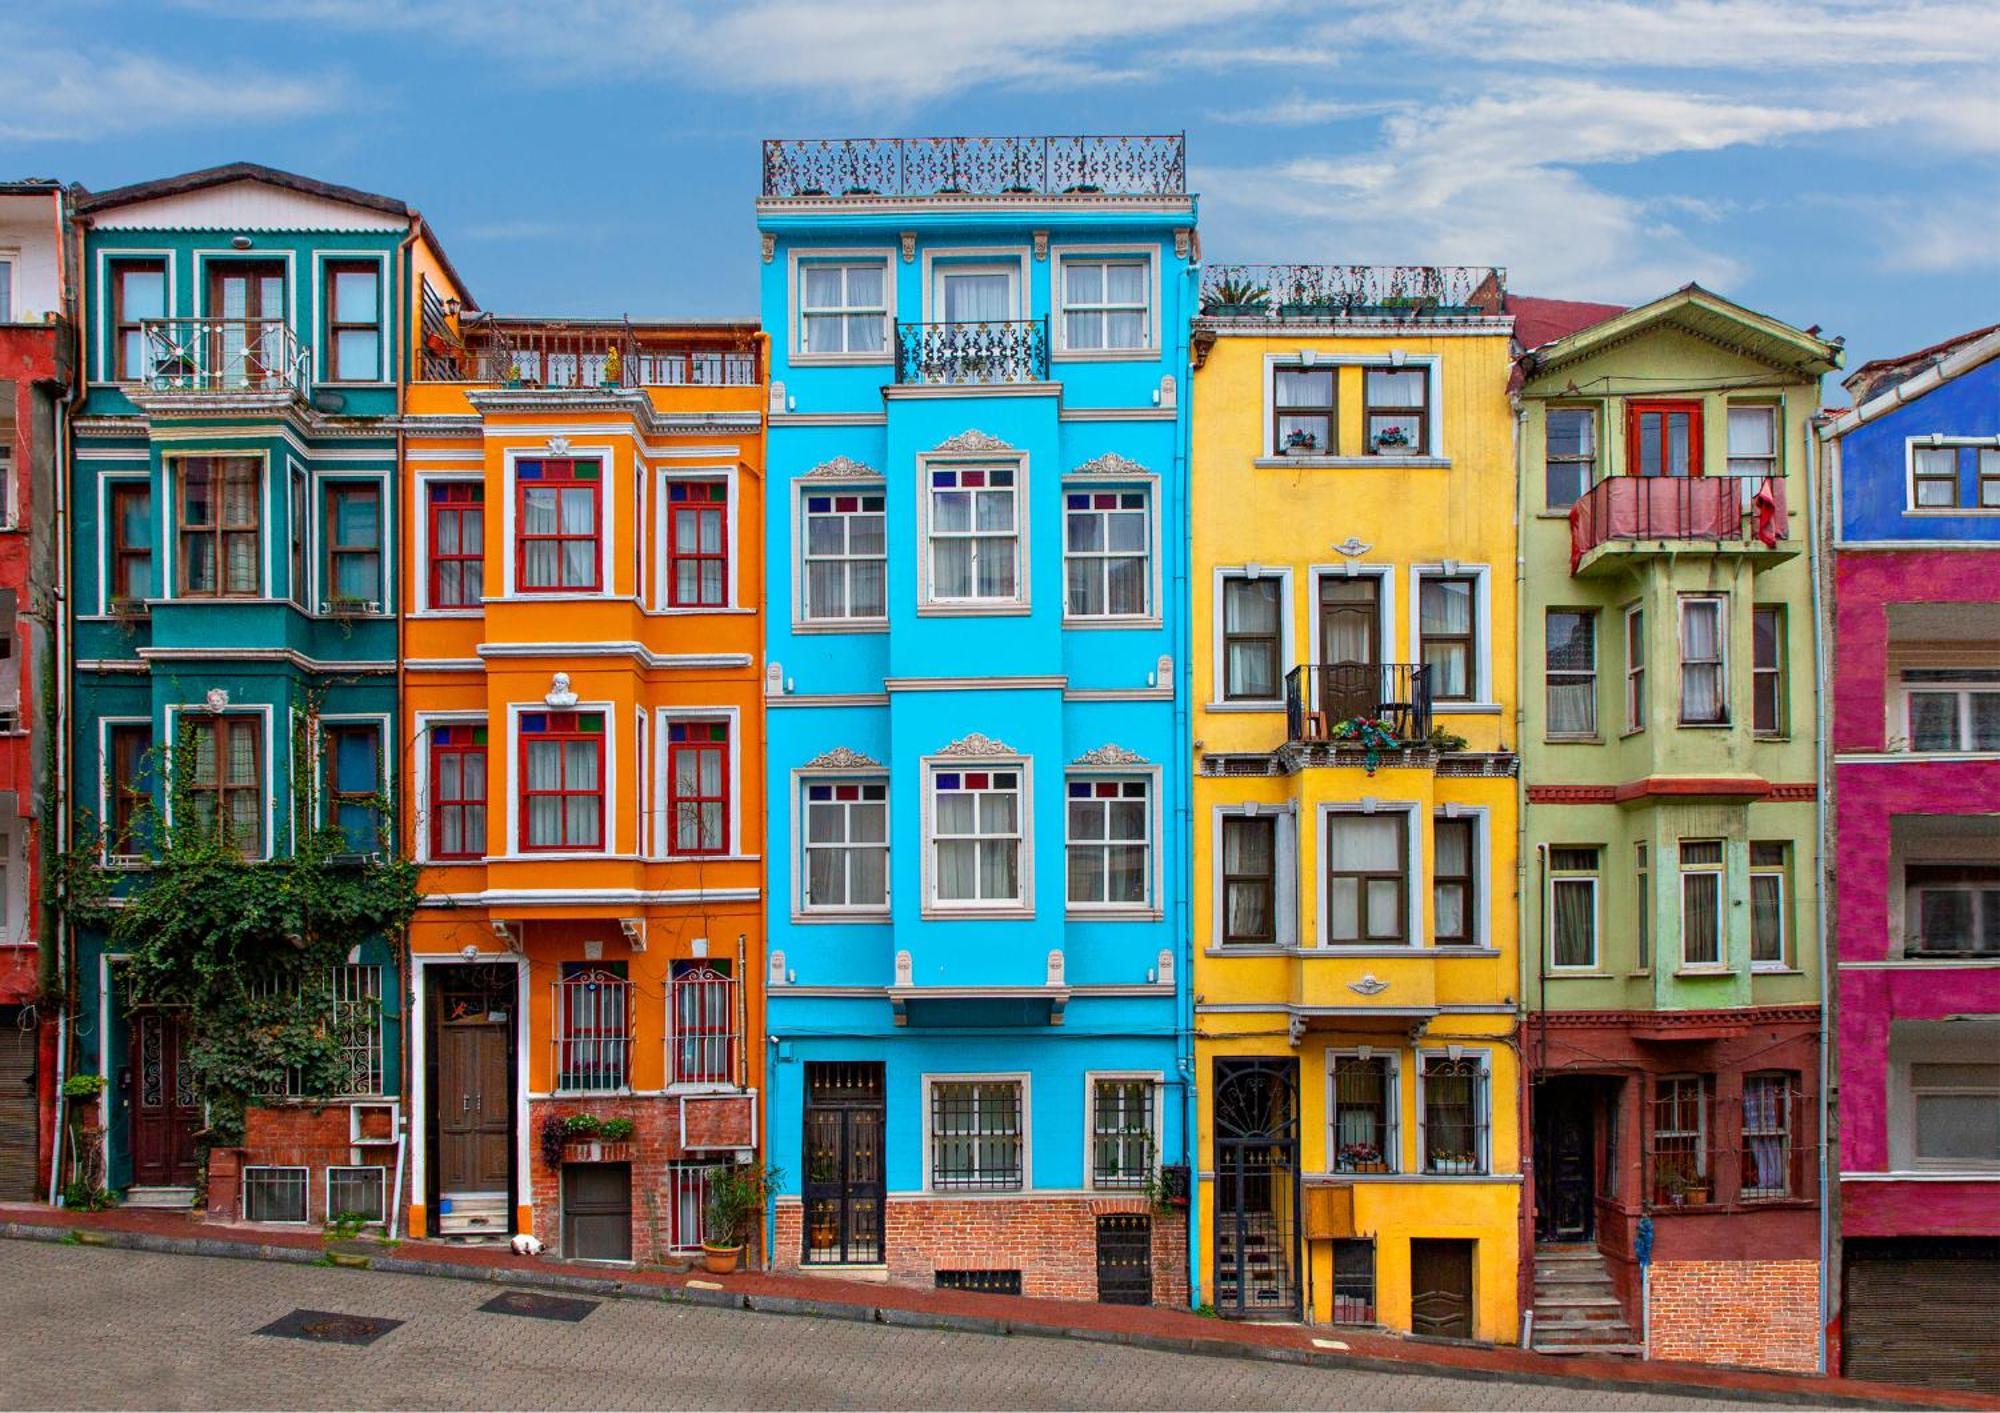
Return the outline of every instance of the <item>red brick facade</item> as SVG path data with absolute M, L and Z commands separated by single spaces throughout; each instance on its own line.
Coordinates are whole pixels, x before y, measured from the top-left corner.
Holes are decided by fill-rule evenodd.
M 1694 1260 L 1660 1262 L 1651 1267 L 1651 1316 L 1650 1357 L 1796 1372 L 1814 1372 L 1818 1366 L 1818 1262 L 1811 1260 Z
M 888 1200 L 885 1246 L 889 1279 L 906 1284 L 933 1285 L 938 1270 L 1019 1270 L 1024 1296 L 1097 1300 L 1096 1218 L 1101 1215 L 1148 1211 L 1144 1197 L 952 1198 L 892 1195 Z M 1154 1212 L 1152 1235 L 1153 1304 L 1184 1309 L 1188 1302 L 1187 1226 L 1184 1212 Z M 779 1202 L 773 1268 L 792 1272 L 801 1268 L 803 1206 L 794 1198 Z
M 328 1167 L 382 1167 L 385 1206 L 393 1205 L 397 1163 L 396 1128 L 390 1108 L 394 1101 L 373 1100 L 354 1105 L 333 1101 L 254 1107 L 246 1110 L 244 1143 L 238 1147 L 211 1149 L 208 1160 L 206 1215 L 212 1221 L 243 1221 L 242 1169 L 256 1166 L 301 1167 L 308 1169 L 306 1220 L 319 1225 L 334 1215 L 326 1210 Z

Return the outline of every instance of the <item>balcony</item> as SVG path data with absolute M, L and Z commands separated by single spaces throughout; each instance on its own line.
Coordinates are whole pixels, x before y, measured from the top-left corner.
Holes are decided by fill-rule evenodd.
M 442 310 L 426 309 L 423 345 L 416 370 L 419 382 L 484 384 L 518 388 L 573 390 L 685 387 L 754 387 L 761 380 L 755 348 L 697 345 L 678 329 L 656 329 L 622 320 L 537 322 L 480 318 L 456 328 Z
M 1610 477 L 1591 487 L 1570 509 L 1572 575 L 1581 577 L 1622 572 L 1633 559 L 1686 553 L 1692 548 L 1708 547 L 1717 553 L 1745 553 L 1772 564 L 1795 557 L 1800 551 L 1790 537 L 1784 477 L 1719 475 L 1688 477 Z
M 181 318 L 143 321 L 141 331 L 145 350 L 146 388 L 152 392 L 214 394 L 274 393 L 304 396 L 310 379 L 310 353 L 284 322 L 258 319 Z
M 1199 310 L 1204 318 L 1244 321 L 1429 320 L 1480 318 L 1497 314 L 1504 293 L 1505 269 L 1494 267 L 1388 265 L 1229 264 L 1203 266 Z
M 1427 668 L 1421 664 L 1394 663 L 1376 664 L 1306 664 L 1293 668 L 1286 676 L 1287 742 L 1377 755 L 1426 745 L 1431 731 L 1432 703 Z
M 768 199 L 1065 196 L 1183 197 L 1187 194 L 1184 134 L 1131 136 L 1097 135 L 766 140 L 763 145 L 763 197 Z
M 939 323 L 895 323 L 895 382 L 900 385 L 989 385 L 1045 382 L 1049 375 L 1049 335 L 1047 318 L 1035 320 Z

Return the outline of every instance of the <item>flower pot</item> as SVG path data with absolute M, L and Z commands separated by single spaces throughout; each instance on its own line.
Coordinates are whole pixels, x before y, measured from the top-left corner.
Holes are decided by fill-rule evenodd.
M 703 1243 L 703 1268 L 710 1274 L 733 1274 L 739 1267 L 744 1249 L 742 1245 L 722 1246 Z

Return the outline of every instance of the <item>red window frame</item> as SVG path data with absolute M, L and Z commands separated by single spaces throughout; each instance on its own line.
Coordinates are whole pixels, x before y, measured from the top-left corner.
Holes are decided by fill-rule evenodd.
M 1659 476 L 1668 477 L 1671 417 L 1682 414 L 1688 418 L 1688 476 L 1704 475 L 1703 438 L 1703 403 L 1695 400 L 1629 400 L 1626 405 L 1627 431 L 1627 476 L 1641 476 L 1641 449 L 1645 441 L 1642 430 L 1644 416 L 1651 413 L 1662 416 L 1658 431 Z
M 726 607 L 729 595 L 727 484 L 720 481 L 673 481 L 668 483 L 668 596 L 671 607 Z M 713 599 L 705 596 L 702 584 L 702 568 L 711 562 L 721 565 Z M 703 523 L 711 519 L 715 522 L 717 551 L 701 551 Z M 692 569 L 692 592 L 682 591 L 682 565 Z M 689 528 L 688 549 L 683 549 L 683 526 Z
M 521 593 L 591 593 L 602 589 L 603 525 L 602 465 L 598 461 L 567 458 L 548 458 L 516 462 L 516 522 L 515 526 L 516 588 Z M 561 492 L 586 489 L 591 495 L 593 524 L 589 535 L 561 530 Z M 556 529 L 547 533 L 527 531 L 527 500 L 532 490 L 557 488 Z M 564 546 L 585 541 L 591 545 L 589 582 L 560 583 Z M 556 553 L 558 583 L 530 584 L 527 570 L 530 546 L 552 544 Z
M 598 712 L 557 711 L 528 713 L 522 717 L 519 746 L 520 849 L 524 852 L 578 851 L 601 852 L 608 848 L 605 829 L 605 746 L 604 713 Z M 530 787 L 529 752 L 532 744 L 552 742 L 563 744 L 578 741 L 592 743 L 597 753 L 596 787 L 592 789 L 568 788 L 567 751 L 559 752 L 560 772 L 563 784 L 551 790 Z M 532 803 L 538 799 L 556 799 L 562 804 L 563 838 L 553 843 L 532 843 Z M 594 843 L 578 843 L 570 840 L 568 801 L 573 798 L 595 799 L 598 837 Z
M 429 493 L 428 549 L 429 553 L 429 608 L 479 608 L 483 594 L 484 527 L 484 485 L 476 482 L 440 482 L 431 483 Z M 465 586 L 474 570 L 479 573 L 481 593 L 469 598 L 463 596 L 447 601 L 442 586 L 441 566 L 455 563 L 461 566 L 460 586 Z M 459 532 L 459 551 L 447 553 L 440 550 L 439 525 L 448 517 L 454 520 Z M 479 524 L 481 549 L 465 551 L 467 521 L 475 518 Z
M 668 728 L 668 853 L 677 856 L 721 855 L 729 852 L 731 832 L 730 802 L 730 747 L 727 722 L 701 721 L 670 721 Z M 683 809 L 695 810 L 697 819 L 710 806 L 717 807 L 716 843 L 711 847 L 683 847 L 681 840 Z M 710 755 L 717 761 L 715 793 L 703 793 L 700 788 L 700 762 Z M 682 789 L 682 762 L 693 762 L 689 776 L 694 787 L 691 791 Z
M 490 770 L 481 770 L 481 792 L 475 796 L 465 789 L 465 761 L 475 757 L 485 766 L 488 754 L 486 728 L 479 724 L 432 727 L 430 746 L 430 788 L 431 854 L 434 859 L 476 859 L 484 856 L 485 827 L 475 830 L 467 826 L 470 813 L 475 807 L 483 813 L 489 804 Z M 459 812 L 461 849 L 451 851 L 444 846 L 444 822 L 448 812 Z M 456 793 L 446 795 L 444 762 L 453 758 L 458 761 Z

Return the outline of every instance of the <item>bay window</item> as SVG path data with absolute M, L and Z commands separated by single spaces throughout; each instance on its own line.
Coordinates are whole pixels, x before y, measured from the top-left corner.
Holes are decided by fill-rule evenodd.
M 173 462 L 177 474 L 180 594 L 190 597 L 255 597 L 262 592 L 262 462 L 260 458 L 192 456 Z
M 194 753 L 189 785 L 191 802 L 201 826 L 211 828 L 247 858 L 262 855 L 264 804 L 261 717 L 249 715 L 202 714 L 180 718 Z
M 1727 639 L 1726 600 L 1713 596 L 1684 596 L 1680 601 L 1680 636 L 1681 670 L 1680 721 L 1684 725 L 1716 725 L 1728 722 Z
M 517 461 L 515 468 L 517 501 L 517 587 L 524 592 L 594 591 L 600 588 L 600 546 L 602 533 L 601 468 L 597 462 L 566 459 Z
M 1065 526 L 1066 614 L 1073 618 L 1143 617 L 1150 609 L 1150 516 L 1147 492 L 1136 490 L 1066 491 L 1065 496 Z
M 429 607 L 436 609 L 477 609 L 484 595 L 484 536 L 483 515 L 484 485 L 468 481 L 432 481 L 428 490 L 429 532 Z
M 720 481 L 673 481 L 668 482 L 668 559 L 669 603 L 675 607 L 722 607 L 728 603 L 728 569 L 727 484 Z
M 379 609 L 383 605 L 381 486 L 372 482 L 331 482 L 324 487 L 323 520 L 326 554 L 325 573 L 329 600 L 336 607 L 373 605 Z
M 677 721 L 668 723 L 668 772 L 670 823 L 670 854 L 697 855 L 728 853 L 730 841 L 729 726 L 723 721 Z
M 1682 962 L 1687 968 L 1716 968 L 1724 965 L 1722 904 L 1725 896 L 1724 844 L 1717 840 L 1682 840 L 1679 847 L 1681 902 Z
M 929 473 L 930 482 L 927 531 L 930 543 L 928 600 L 933 603 L 1012 603 L 1022 598 L 1021 549 L 1015 468 L 933 468 Z
M 1548 853 L 1550 930 L 1553 967 L 1558 970 L 1595 970 L 1598 966 L 1598 897 L 1601 850 L 1594 846 L 1557 846 L 1552 846 Z
M 432 727 L 429 740 L 431 852 L 433 859 L 465 859 L 482 857 L 486 846 L 487 770 L 487 729 L 484 725 L 458 724 Z
M 1327 942 L 1335 944 L 1402 944 L 1408 941 L 1409 848 L 1406 815 L 1400 811 L 1372 814 L 1340 811 L 1327 814 Z

